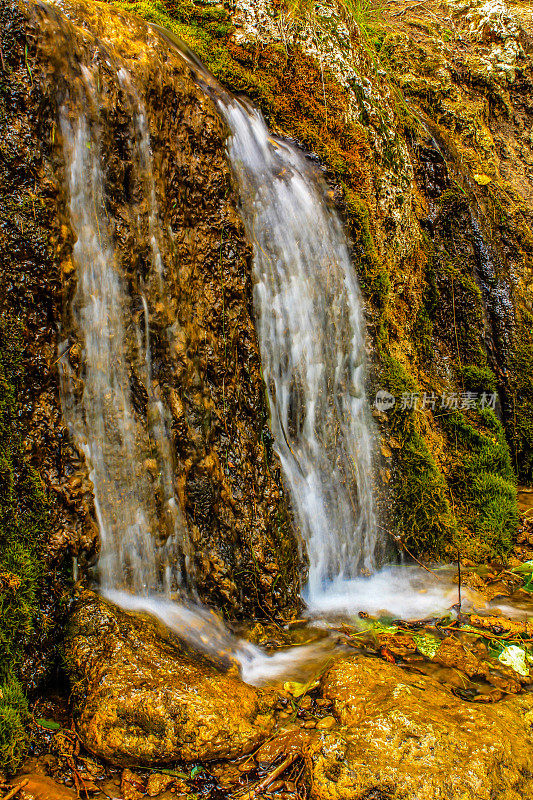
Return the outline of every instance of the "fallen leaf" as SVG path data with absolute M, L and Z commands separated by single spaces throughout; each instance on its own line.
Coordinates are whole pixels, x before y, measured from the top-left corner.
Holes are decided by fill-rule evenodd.
M 307 692 L 314 688 L 318 685 L 318 681 L 314 681 L 310 683 L 290 682 L 285 682 L 283 685 L 283 689 L 289 693 L 295 698 L 298 698 L 302 696 Z
M 280 735 L 260 746 L 254 755 L 255 761 L 259 763 L 272 763 L 282 754 L 286 756 L 293 755 L 301 755 L 309 745 L 311 733 L 305 730 L 298 729 Z
M 381 656 L 388 662 L 392 664 L 396 663 L 394 656 L 391 652 L 391 651 L 384 647 L 383 646 L 380 650 Z
M 430 659 L 432 659 L 440 648 L 441 646 L 441 640 L 436 637 L 429 634 L 416 634 L 412 636 L 418 652 Z
M 37 724 L 42 727 L 51 730 L 60 730 L 62 726 L 58 723 L 56 721 L 42 718 L 35 719 Z
M 526 657 L 525 651 L 521 648 L 515 645 L 511 645 L 505 648 L 504 648 L 498 658 L 501 663 L 512 668 L 516 672 L 524 677 L 529 677 L 529 668 Z

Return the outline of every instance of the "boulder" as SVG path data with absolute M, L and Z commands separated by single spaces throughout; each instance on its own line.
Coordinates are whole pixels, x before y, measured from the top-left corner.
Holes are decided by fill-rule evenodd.
M 434 678 L 407 672 L 400 667 L 377 659 L 358 656 L 337 661 L 323 679 L 323 696 L 332 702 L 338 727 L 321 734 L 314 740 L 310 754 L 312 766 L 312 797 L 316 800 L 459 800 L 519 800 L 533 795 L 533 700 L 529 694 L 520 694 L 493 704 L 484 704 L 462 701 Z
M 206 760 L 239 756 L 250 751 L 266 737 L 272 728 L 269 694 L 250 687 L 194 652 L 170 633 L 164 634 L 156 620 L 123 611 L 91 592 L 84 592 L 77 597 L 69 620 L 64 648 L 65 660 L 77 703 L 76 723 L 80 739 L 88 750 L 115 765 L 124 766 L 138 765 L 153 766 L 180 760 Z

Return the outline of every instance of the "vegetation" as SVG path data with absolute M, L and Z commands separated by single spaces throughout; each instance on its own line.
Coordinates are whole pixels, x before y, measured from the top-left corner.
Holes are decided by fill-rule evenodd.
M 380 353 L 382 365 L 381 381 L 396 398 L 396 403 L 390 414 L 390 430 L 400 446 L 397 461 L 396 490 L 394 500 L 394 526 L 404 546 L 411 551 L 421 552 L 432 557 L 444 554 L 446 546 L 455 542 L 456 523 L 450 507 L 448 486 L 428 447 L 421 430 L 422 420 L 420 412 L 408 403 L 402 403 L 400 398 L 405 395 L 416 396 L 419 392 L 419 387 L 402 363 L 389 354 L 389 348 L 383 346 L 383 332 L 380 338 Z
M 359 277 L 363 291 L 378 309 L 383 310 L 390 288 L 390 279 L 386 266 L 380 258 L 375 245 L 370 226 L 370 216 L 368 207 L 364 200 L 354 192 L 344 182 L 343 187 L 348 220 L 349 231 L 353 241 L 359 267 Z
M 11 675 L 0 684 L 0 770 L 8 775 L 14 773 L 22 762 L 26 754 L 28 745 L 28 736 L 25 728 L 28 717 L 28 708 L 26 699 L 18 681 Z
M 19 764 L 28 742 L 24 727 L 27 714 L 27 705 L 17 679 L 17 674 L 24 651 L 24 646 L 34 627 L 34 622 L 39 610 L 38 594 L 43 572 L 40 556 L 40 542 L 48 524 L 47 505 L 38 476 L 25 460 L 19 406 L 23 382 L 22 359 L 23 343 L 20 325 L 8 319 L 3 321 L 0 328 L 0 651 L 2 655 L 0 659 L 0 771 L 12 772 Z
M 512 449 L 515 468 L 520 480 L 528 484 L 533 483 L 533 318 L 533 314 L 522 308 L 514 336 L 513 349 L 510 356 L 509 397 L 511 407 L 507 427 Z
M 491 408 L 468 411 L 469 417 L 457 411 L 441 415 L 441 423 L 448 435 L 450 466 L 449 484 L 459 505 L 457 511 L 464 528 L 475 534 L 474 545 L 463 537 L 461 544 L 462 551 L 469 554 L 475 548 L 475 557 L 479 559 L 501 556 L 507 553 L 512 545 L 518 522 L 518 514 L 516 500 L 516 478 L 512 467 L 509 449 L 502 425 Z

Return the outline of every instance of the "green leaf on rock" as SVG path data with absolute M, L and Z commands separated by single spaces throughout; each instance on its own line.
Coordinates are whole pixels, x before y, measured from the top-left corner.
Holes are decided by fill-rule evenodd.
M 417 650 L 423 655 L 430 659 L 434 657 L 441 645 L 441 640 L 429 634 L 418 634 L 413 636 Z
M 51 730 L 60 730 L 62 726 L 58 723 L 56 721 L 42 718 L 36 720 L 37 724 L 42 727 Z
M 515 566 L 511 571 L 515 573 L 533 574 L 533 560 L 523 562 L 523 563 L 516 567 Z
M 180 779 L 187 780 L 189 779 L 189 775 L 181 771 L 169 769 L 158 768 L 156 772 L 167 775 L 180 778 Z

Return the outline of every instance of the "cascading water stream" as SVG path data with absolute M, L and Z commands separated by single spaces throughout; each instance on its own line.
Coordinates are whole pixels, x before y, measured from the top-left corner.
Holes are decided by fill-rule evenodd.
M 260 114 L 241 102 L 222 94 L 218 99 L 219 108 L 230 129 L 229 156 L 239 188 L 243 218 L 254 249 L 255 304 L 258 336 L 276 446 L 290 491 L 297 521 L 309 556 L 309 578 L 305 596 L 311 604 L 332 586 L 374 569 L 381 542 L 375 516 L 372 481 L 374 426 L 365 395 L 365 337 L 361 295 L 340 221 L 326 200 L 326 187 L 316 167 L 295 147 L 272 138 Z
M 165 30 L 154 26 L 186 59 L 200 83 L 213 98 L 230 131 L 228 155 L 239 191 L 242 217 L 254 249 L 254 303 L 257 329 L 275 444 L 291 494 L 296 519 L 309 556 L 309 576 L 305 596 L 313 604 L 328 590 L 375 570 L 388 547 L 376 519 L 373 486 L 373 456 L 376 433 L 365 393 L 366 366 L 363 302 L 342 223 L 327 197 L 328 189 L 317 166 L 294 145 L 272 137 L 259 111 L 226 92 L 189 49 Z
M 255 303 L 258 336 L 275 442 L 310 565 L 305 597 L 311 611 L 395 607 L 403 611 L 395 596 L 395 571 L 381 572 L 371 579 L 363 577 L 380 565 L 386 546 L 377 526 L 372 487 L 374 426 L 365 395 L 365 337 L 361 296 L 340 220 L 327 198 L 327 188 L 317 167 L 296 147 L 271 137 L 260 113 L 227 94 L 186 52 L 181 52 L 214 99 L 231 132 L 228 153 L 240 194 L 242 214 L 254 251 Z M 150 308 L 143 287 L 134 302 L 118 269 L 112 231 L 105 209 L 104 173 L 99 144 L 98 84 L 89 69 L 82 67 L 81 95 L 65 102 L 59 115 L 64 146 L 71 226 L 76 238 L 73 255 L 78 281 L 71 315 L 82 350 L 81 381 L 65 356 L 61 360 L 61 388 L 64 417 L 89 466 L 100 533 L 99 581 L 102 594 L 123 607 L 152 614 L 198 648 L 217 655 L 229 653 L 240 664 L 243 679 L 260 683 L 321 654 L 322 644 L 293 649 L 271 656 L 232 635 L 212 612 L 193 603 L 192 549 L 185 520 L 176 498 L 168 413 L 153 377 L 150 338 Z M 161 302 L 165 292 L 165 267 L 159 244 L 160 227 L 146 114 L 126 69 L 117 69 L 117 81 L 130 102 L 134 161 L 144 196 L 151 267 L 145 288 Z M 146 399 L 144 416 L 134 410 L 129 377 L 133 369 L 142 377 Z M 407 574 L 405 615 L 421 615 L 419 602 L 414 613 L 411 594 L 419 576 Z M 427 595 L 426 614 L 443 605 L 443 594 Z M 143 221 L 131 211 L 141 237 Z M 171 343 L 173 327 L 164 332 Z
M 105 597 L 124 608 L 153 615 L 196 648 L 218 657 L 231 658 L 240 665 L 243 680 L 257 684 L 280 675 L 320 653 L 322 646 L 303 647 L 268 656 L 262 650 L 232 635 L 215 613 L 190 601 L 195 592 L 184 590 L 179 564 L 189 565 L 191 548 L 182 514 L 173 491 L 173 469 L 165 409 L 152 380 L 148 303 L 141 295 L 143 325 L 134 325 L 134 336 L 128 335 L 126 318 L 133 319 L 128 295 L 118 270 L 104 203 L 103 172 L 95 124 L 81 110 L 83 104 L 63 105 L 60 116 L 66 166 L 71 226 L 76 237 L 73 253 L 78 279 L 72 312 L 83 347 L 84 381 L 80 382 L 70 364 L 64 347 L 61 362 L 61 397 L 64 417 L 89 466 L 101 543 L 98 566 L 100 590 Z M 149 234 L 159 290 L 163 290 L 162 262 L 157 241 L 157 210 L 153 180 L 148 179 Z M 134 413 L 128 373 L 132 360 L 138 364 L 148 397 L 145 424 Z M 138 165 L 140 171 L 151 171 L 149 143 L 138 98 L 135 103 Z M 95 83 L 89 70 L 82 68 L 86 105 L 97 109 Z M 146 468 L 147 454 L 157 460 L 158 493 Z M 125 72 L 118 76 L 123 85 L 133 91 Z M 181 604 L 170 599 L 180 587 Z
M 173 492 L 173 467 L 162 405 L 155 395 L 151 379 L 148 309 L 144 300 L 144 327 L 137 340 L 138 352 L 148 395 L 146 427 L 140 424 L 133 411 L 129 375 L 131 358 L 125 319 L 131 312 L 123 281 L 119 275 L 104 204 L 102 169 L 98 144 L 85 115 L 76 107 L 70 116 L 68 107 L 63 106 L 60 117 L 67 169 L 71 225 L 77 239 L 72 253 L 79 277 L 72 312 L 82 341 L 84 370 L 81 397 L 67 359 L 61 359 L 62 404 L 65 417 L 90 466 L 96 511 L 100 530 L 101 546 L 98 568 L 101 587 L 104 591 L 127 588 L 144 595 L 154 592 L 168 592 L 182 582 L 178 565 L 189 548 L 186 527 Z M 82 74 L 87 103 L 96 108 L 94 81 L 88 69 L 84 68 Z M 147 458 L 155 456 L 157 466 L 157 486 L 146 468 Z M 158 269 L 157 250 L 154 244 L 154 260 Z

